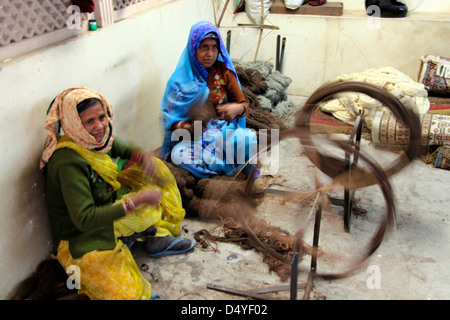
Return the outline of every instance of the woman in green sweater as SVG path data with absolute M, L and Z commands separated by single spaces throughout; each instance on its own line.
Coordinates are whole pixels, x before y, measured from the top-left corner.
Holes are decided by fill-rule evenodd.
M 146 251 L 149 256 L 186 252 L 194 247 L 194 240 L 177 237 L 185 214 L 175 180 L 169 169 L 149 152 L 114 138 L 112 127 L 113 109 L 106 99 L 96 91 L 82 87 L 68 88 L 57 96 L 50 106 L 44 127 L 48 135 L 40 165 L 46 175 L 46 197 L 53 239 L 58 260 L 67 271 L 70 266 L 78 266 L 81 280 L 79 291 L 94 299 L 151 299 L 151 285 L 141 274 L 129 250 L 134 240 L 145 241 Z M 113 159 L 127 160 L 127 169 L 120 169 Z M 58 134 L 61 128 L 65 135 Z

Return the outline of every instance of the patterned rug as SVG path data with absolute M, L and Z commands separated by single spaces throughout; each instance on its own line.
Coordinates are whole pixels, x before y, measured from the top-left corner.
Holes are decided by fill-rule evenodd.
M 372 129 L 372 141 L 376 143 L 385 144 L 395 144 L 404 145 L 409 143 L 409 129 L 402 123 L 393 117 L 390 112 L 378 112 L 374 118 Z M 420 116 L 420 120 L 422 129 L 422 134 L 421 145 L 425 146 L 438 145 L 450 145 L 450 116 L 446 115 L 428 113 Z
M 436 145 L 450 145 L 450 105 L 447 98 L 445 101 L 433 101 L 427 114 L 421 116 L 422 132 L 422 139 L 421 144 L 425 146 Z M 374 119 L 372 130 L 370 137 L 366 137 L 377 143 L 384 144 L 395 144 L 406 145 L 409 141 L 409 132 L 408 128 L 391 116 L 389 112 L 379 112 Z M 318 108 L 312 114 L 310 120 L 310 127 L 311 133 L 339 133 L 350 134 L 354 126 L 343 122 L 333 116 L 332 114 L 324 112 Z
M 446 104 L 436 103 L 432 103 L 431 102 L 429 111 L 426 113 L 439 114 L 446 115 L 450 115 L 450 105 Z
M 311 133 L 343 133 L 350 134 L 353 128 L 353 126 L 349 124 L 345 123 L 338 119 L 333 116 L 332 114 L 324 112 L 318 108 L 311 114 L 310 123 L 310 127 Z
M 450 146 L 448 145 L 439 148 L 438 152 L 434 165 L 437 168 L 441 168 L 445 169 L 450 170 Z

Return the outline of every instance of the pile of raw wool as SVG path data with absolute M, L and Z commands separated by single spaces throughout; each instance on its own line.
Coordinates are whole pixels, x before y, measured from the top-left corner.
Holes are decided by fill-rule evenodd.
M 428 98 L 428 93 L 423 84 L 415 81 L 407 75 L 392 67 L 383 67 L 376 69 L 369 69 L 363 72 L 348 74 L 343 74 L 335 78 L 331 83 L 343 82 L 347 82 L 351 81 L 372 84 L 383 88 L 398 99 L 406 108 L 411 110 L 417 114 L 423 114 L 427 113 L 430 107 L 430 102 Z M 330 99 L 320 104 L 320 109 L 326 113 L 330 113 L 336 118 L 345 123 L 353 125 L 358 115 L 363 114 L 364 124 L 371 131 L 376 113 L 380 111 L 389 111 L 381 102 L 365 94 L 358 92 L 344 92 L 337 95 L 337 99 Z
M 256 61 L 255 63 L 245 63 L 238 60 L 233 60 L 240 81 L 243 88 L 249 89 L 258 99 L 259 104 L 262 109 L 272 114 L 278 119 L 285 120 L 291 118 L 299 110 L 301 106 L 294 102 L 288 99 L 286 91 L 293 80 L 276 70 L 274 70 L 274 65 L 269 62 Z M 247 90 L 243 90 L 245 95 Z
M 248 191 L 247 188 L 247 180 L 239 181 L 226 176 L 217 176 L 213 178 L 195 178 L 188 172 L 169 163 L 166 164 L 176 179 L 186 213 L 186 217 L 194 217 L 204 221 L 222 221 L 222 230 L 218 232 L 224 236 L 214 235 L 204 229 L 196 231 L 194 237 L 203 249 L 213 248 L 212 243 L 218 246 L 217 242 L 229 242 L 238 244 L 244 249 L 255 249 L 263 254 L 263 262 L 269 265 L 269 270 L 275 271 L 284 282 L 290 276 L 290 265 L 282 260 L 290 260 L 294 246 L 294 238 L 277 227 L 268 224 L 256 215 L 256 208 L 264 195 L 265 188 L 271 181 L 270 177 L 259 177 Z M 279 260 L 263 249 L 263 245 L 284 258 Z
M 203 229 L 196 232 L 194 237 L 203 249 L 209 249 L 217 250 L 219 242 L 237 243 L 245 250 L 254 249 L 262 254 L 263 260 L 269 267 L 269 271 L 275 271 L 283 281 L 287 280 L 290 274 L 290 264 L 285 261 L 290 261 L 294 248 L 294 237 L 277 227 L 270 225 L 257 215 L 256 207 L 264 195 L 265 188 L 271 180 L 260 177 L 256 180 L 252 187 L 247 190 L 247 181 L 231 181 L 226 177 L 216 177 L 212 179 L 201 179 L 197 186 L 202 195 L 198 207 L 198 217 L 204 221 L 219 221 L 223 222 L 216 236 L 207 230 Z M 277 256 L 273 256 L 268 250 L 275 252 Z
M 210 178 L 197 178 L 187 171 L 169 162 L 164 162 L 176 179 L 182 202 L 186 212 L 186 217 L 199 217 L 212 220 L 211 216 L 205 217 L 206 208 L 210 205 L 211 201 L 215 203 L 219 201 L 224 208 L 228 202 L 232 202 L 234 196 L 238 197 L 244 195 L 255 201 L 253 204 L 257 205 L 258 200 L 262 198 L 264 194 L 265 187 L 264 185 L 269 179 L 259 178 L 252 189 L 247 193 L 245 189 L 246 181 L 235 180 L 231 177 L 225 176 L 217 176 Z M 217 219 L 219 215 L 214 215 Z M 224 216 L 223 211 L 220 215 Z M 221 208 L 227 212 L 227 209 Z M 210 196 L 213 192 L 214 196 Z

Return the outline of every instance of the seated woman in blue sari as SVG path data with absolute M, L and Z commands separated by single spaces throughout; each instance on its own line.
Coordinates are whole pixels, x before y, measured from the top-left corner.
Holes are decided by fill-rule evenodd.
M 216 25 L 206 21 L 200 21 L 192 26 L 187 44 L 181 56 L 174 72 L 168 81 L 162 104 L 164 119 L 165 136 L 160 156 L 165 160 L 170 159 L 175 165 L 190 172 L 196 177 L 205 178 L 217 175 L 226 175 L 231 176 L 238 173 L 247 177 L 252 171 L 255 161 L 257 149 L 257 139 L 256 134 L 253 130 L 246 128 L 246 116 L 249 106 L 242 92 L 240 83 L 234 67 Z M 209 104 L 212 108 L 211 117 L 204 121 L 193 121 L 192 114 Z M 244 165 L 248 160 L 250 164 Z

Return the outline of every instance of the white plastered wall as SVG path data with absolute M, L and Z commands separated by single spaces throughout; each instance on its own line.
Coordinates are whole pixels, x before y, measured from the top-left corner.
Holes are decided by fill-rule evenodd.
M 427 54 L 450 56 L 450 44 L 448 36 L 450 32 L 450 2 L 445 0 L 407 0 L 403 1 L 410 9 L 407 18 L 371 18 L 365 14 L 364 0 L 331 0 L 327 2 L 343 2 L 345 13 L 341 16 L 324 16 L 285 14 L 269 14 L 265 20 L 265 24 L 279 27 L 279 30 L 264 30 L 260 47 L 258 52 L 257 59 L 275 64 L 277 35 L 287 38 L 283 66 L 283 74 L 293 79 L 288 89 L 288 94 L 306 97 L 311 95 L 318 87 L 340 75 L 388 66 L 393 67 L 417 80 L 421 64 L 420 57 Z M 238 27 L 238 23 L 247 24 L 252 22 L 244 12 L 236 15 L 228 14 L 223 18 L 221 31 L 224 36 L 227 30 L 231 30 L 231 56 L 247 62 L 254 60 L 259 34 L 259 29 L 247 27 Z M 233 12 L 233 6 L 229 5 L 228 12 Z
M 43 191 L 44 181 L 38 168 L 45 137 L 43 126 L 47 109 L 53 98 L 64 89 L 74 86 L 86 86 L 97 90 L 103 94 L 114 107 L 114 129 L 116 134 L 149 149 L 159 148 L 162 138 L 160 104 L 166 83 L 175 66 L 186 43 L 191 25 L 200 20 L 213 20 L 212 3 L 207 0 L 179 0 L 151 8 L 143 13 L 115 24 L 9 61 L 0 65 L 0 89 L 1 93 L 0 110 L 1 161 L 2 175 L 0 182 L 1 199 L 0 210 L 0 299 L 6 299 L 18 283 L 33 272 L 39 262 L 48 257 L 51 247 L 51 243 Z

